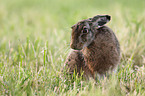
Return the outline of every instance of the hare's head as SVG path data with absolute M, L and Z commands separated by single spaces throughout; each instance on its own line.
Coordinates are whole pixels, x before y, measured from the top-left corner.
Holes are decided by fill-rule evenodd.
M 95 31 L 96 29 L 101 27 L 109 21 L 110 21 L 110 18 L 112 18 L 108 15 L 99 15 L 95 16 L 95 17 L 84 20 L 81 21 L 71 27 L 72 29 L 71 43 L 70 45 L 72 49 L 79 50 L 84 49 L 82 48 L 87 46 L 94 40 L 95 36 Z

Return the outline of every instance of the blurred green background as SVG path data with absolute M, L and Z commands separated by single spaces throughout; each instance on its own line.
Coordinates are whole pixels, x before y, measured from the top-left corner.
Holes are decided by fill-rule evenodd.
M 144 5 L 145 7 L 145 1 L 143 0 L 137 1 L 139 0 L 117 0 L 119 1 L 113 0 L 90 0 L 92 1 L 86 0 L 15 0 L 11 1 L 7 0 L 1 0 L 0 3 L 0 39 L 1 43 L 11 41 L 9 42 L 13 42 L 18 43 L 19 39 L 22 42 L 26 40 L 27 37 L 31 37 L 29 39 L 33 41 L 34 41 L 39 38 L 40 39 L 44 41 L 42 42 L 48 41 L 48 45 L 52 47 L 57 47 L 57 51 L 60 47 L 62 47 L 66 46 L 66 41 L 69 45 L 70 37 L 70 31 L 71 33 L 70 27 L 74 24 L 83 19 L 87 19 L 88 17 L 92 17 L 98 14 L 108 14 L 112 16 L 112 21 L 108 24 L 116 33 L 121 34 L 125 34 L 126 32 L 122 30 L 125 30 L 129 26 L 133 27 L 135 25 L 131 25 L 129 24 L 144 22 L 145 10 Z M 120 40 L 124 39 L 124 37 L 120 36 L 119 38 Z
M 71 94 L 73 96 L 77 94 L 77 93 L 91 95 L 104 95 L 105 92 L 110 96 L 115 95 L 113 96 L 124 95 L 129 94 L 130 96 L 135 95 L 145 95 L 145 78 L 144 74 L 145 70 L 143 66 L 145 65 L 145 0 L 0 0 L 0 91 L 0 95 L 63 95 L 67 95 Z M 121 63 L 117 72 L 118 75 L 113 80 L 109 78 L 108 82 L 111 82 L 108 89 L 104 83 L 100 83 L 97 85 L 101 87 L 92 87 L 95 83 L 82 83 L 82 81 L 77 79 L 72 84 L 69 79 L 68 81 L 62 79 L 60 75 L 60 71 L 63 66 L 65 60 L 70 50 L 69 46 L 71 34 L 71 26 L 81 20 L 89 18 L 99 14 L 106 14 L 111 15 L 112 19 L 107 25 L 114 31 L 119 40 L 121 48 L 122 56 Z
M 0 38 L 2 39 L 5 37 L 9 37 L 9 39 L 24 39 L 28 36 L 30 36 L 33 38 L 38 38 L 38 37 L 42 38 L 46 40 L 50 36 L 48 35 L 54 34 L 54 30 L 60 30 L 65 31 L 66 36 L 63 40 L 67 40 L 68 36 L 70 33 L 70 27 L 74 24 L 80 20 L 85 19 L 89 17 L 93 17 L 94 15 L 101 14 L 108 14 L 112 16 L 112 21 L 109 23 L 111 24 L 118 28 L 123 24 L 124 25 L 128 22 L 134 22 L 143 18 L 145 13 L 145 1 L 143 0 L 137 1 L 139 0 L 117 0 L 119 1 L 113 0 L 90 0 L 92 1 L 86 0 L 15 0 L 11 1 L 7 0 L 1 0 L 0 3 L 0 29 L 1 27 Z M 60 32 L 56 31 L 57 34 L 65 34 Z M 117 30 L 120 31 L 121 34 L 121 30 Z

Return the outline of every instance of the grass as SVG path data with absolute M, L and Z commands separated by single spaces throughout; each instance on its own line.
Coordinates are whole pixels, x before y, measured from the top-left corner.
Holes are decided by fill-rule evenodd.
M 112 0 L 99 1 L 95 0 L 90 1 L 84 0 L 17 0 L 12 0 L 14 1 L 6 0 L 1 0 L 0 3 L 0 95 L 16 96 L 37 95 L 44 96 L 51 95 L 49 96 L 58 95 L 67 95 L 72 96 L 76 95 L 85 96 L 125 96 L 123 95 L 132 96 L 145 96 L 145 29 L 145 10 L 144 8 L 145 4 L 144 0 L 137 1 L 139 0 L 122 0 L 118 1 Z M 97 82 L 96 84 L 94 80 L 85 81 L 75 75 L 74 76 L 73 80 L 67 79 L 60 75 L 60 71 L 63 66 L 65 60 L 70 50 L 69 46 L 71 30 L 70 27 L 74 24 L 80 20 L 92 17 L 97 14 L 108 14 L 112 16 L 112 20 L 107 25 L 114 30 L 120 42 L 122 54 L 122 58 L 118 69 L 116 74 L 109 77 L 111 78 L 105 78 Z

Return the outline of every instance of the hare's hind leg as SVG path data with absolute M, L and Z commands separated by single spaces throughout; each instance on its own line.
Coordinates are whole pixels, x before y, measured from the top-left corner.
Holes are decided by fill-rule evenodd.
M 97 80 L 101 81 L 99 80 L 106 78 L 110 78 L 110 75 L 114 75 L 115 76 L 117 74 L 118 66 L 116 67 L 115 68 L 110 70 L 107 72 L 103 74 L 100 74 L 96 72 L 95 71 L 94 78 L 97 82 Z

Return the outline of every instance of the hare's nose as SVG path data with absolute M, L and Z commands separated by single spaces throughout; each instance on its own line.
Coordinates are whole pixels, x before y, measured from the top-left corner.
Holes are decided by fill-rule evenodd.
M 76 49 L 76 45 L 75 44 L 71 44 L 70 46 L 72 49 Z

